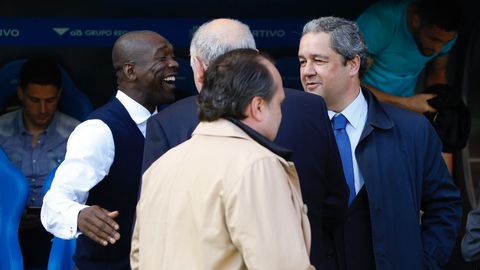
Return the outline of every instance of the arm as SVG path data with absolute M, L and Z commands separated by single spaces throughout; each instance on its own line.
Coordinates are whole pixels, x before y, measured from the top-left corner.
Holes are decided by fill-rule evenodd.
M 463 256 L 466 261 L 475 261 L 480 260 L 480 208 L 477 208 L 469 213 L 467 218 L 466 231 L 462 241 L 461 247 Z
M 101 120 L 89 120 L 79 125 L 72 133 L 68 141 L 65 159 L 57 170 L 51 188 L 44 197 L 41 214 L 42 223 L 47 230 L 56 236 L 65 239 L 74 239 L 80 231 L 104 246 L 109 242 L 114 243 L 119 237 L 117 232 L 118 224 L 113 220 L 118 213 L 105 210 L 98 206 L 85 206 L 89 191 L 107 175 L 114 158 L 114 146 L 113 139 L 110 129 Z
M 138 270 L 140 266 L 139 265 L 139 248 L 140 250 L 139 241 L 139 229 L 140 231 L 139 224 L 140 224 L 139 220 L 140 216 L 138 214 L 136 217 L 133 234 L 132 237 L 131 247 L 130 258 L 130 262 L 131 270 Z
M 348 187 L 345 180 L 341 161 L 333 131 L 326 110 L 324 110 L 325 125 L 325 129 L 327 141 L 326 144 L 328 147 L 327 153 L 328 153 L 327 163 L 325 169 L 326 183 L 324 199 L 322 205 L 322 214 L 323 226 L 331 229 L 343 223 L 345 219 L 348 207 L 348 200 L 349 194 Z
M 149 118 L 147 122 L 146 137 L 144 147 L 143 163 L 142 168 L 142 173 L 146 171 L 150 166 L 153 163 L 162 155 L 171 148 L 159 119 L 159 113 Z
M 436 84 L 448 84 L 448 82 L 446 74 L 449 55 L 447 54 L 436 57 L 429 62 L 426 67 L 426 71 L 425 86 L 427 87 Z
M 225 187 L 224 199 L 226 223 L 233 243 L 241 253 L 248 269 L 307 269 L 311 268 L 302 228 L 301 217 L 294 205 L 294 196 L 290 187 L 288 176 L 276 158 L 266 158 L 252 164 L 241 178 L 230 186 Z
M 461 221 L 462 209 L 462 201 L 460 194 L 448 172 L 441 156 L 441 142 L 432 126 L 423 118 L 423 123 L 422 134 L 420 134 L 417 147 L 424 145 L 422 153 L 418 160 L 423 160 L 423 180 L 421 208 L 424 212 L 421 223 L 422 238 L 424 253 L 424 261 L 425 269 L 442 269 L 450 256 L 457 237 Z
M 436 96 L 433 94 L 418 94 L 408 97 L 402 97 L 389 94 L 383 91 L 365 83 L 362 83 L 362 85 L 371 91 L 380 101 L 401 107 L 405 109 L 413 111 L 419 113 L 432 112 L 437 111 L 426 102 L 426 101 Z M 368 68 L 372 65 L 375 59 L 369 56 L 368 59 Z
M 419 113 L 432 112 L 437 111 L 426 102 L 426 101 L 436 96 L 433 94 L 418 94 L 408 97 L 401 97 L 392 95 L 384 92 L 368 84 L 362 83 L 362 85 L 370 90 L 380 101 L 401 107 L 405 109 L 413 111 Z

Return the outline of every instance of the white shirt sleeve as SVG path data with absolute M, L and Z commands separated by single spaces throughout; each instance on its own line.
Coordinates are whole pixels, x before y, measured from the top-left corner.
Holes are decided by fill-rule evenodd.
M 84 204 L 88 197 L 89 191 L 103 179 L 108 173 L 113 161 L 115 152 L 112 132 L 106 124 L 102 121 L 98 120 L 88 120 L 80 124 L 71 134 L 68 140 L 65 159 L 60 165 L 57 170 L 50 189 L 45 195 L 41 212 L 41 220 L 43 225 L 47 231 L 60 238 L 67 239 L 72 239 L 78 236 L 77 229 L 77 219 L 79 211 L 89 206 Z

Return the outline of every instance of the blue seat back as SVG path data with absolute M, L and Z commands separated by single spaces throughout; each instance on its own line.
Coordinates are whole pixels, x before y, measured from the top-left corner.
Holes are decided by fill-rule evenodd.
M 93 109 L 93 105 L 85 94 L 77 88 L 66 71 L 60 66 L 63 87 L 62 94 L 59 104 L 59 110 L 64 113 L 69 115 L 81 121 L 85 120 L 88 115 Z M 19 76 L 21 68 L 26 61 L 26 59 L 18 59 L 20 60 L 15 60 L 7 64 L 0 69 L 0 107 L 1 109 L 5 108 L 6 102 L 10 96 L 16 95 L 16 91 L 19 81 Z
M 25 207 L 29 191 L 29 187 L 26 179 L 23 175 L 10 161 L 2 149 L 0 149 L 0 270 L 19 270 L 23 269 L 23 259 L 18 238 L 18 228 L 21 217 Z
M 76 243 L 76 239 L 69 240 L 65 240 L 54 236 L 48 262 L 48 270 L 62 270 L 66 269 L 70 270 L 74 267 L 73 256 L 75 251 Z M 43 190 L 44 194 L 50 189 L 57 168 L 54 168 L 47 176 L 44 182 Z

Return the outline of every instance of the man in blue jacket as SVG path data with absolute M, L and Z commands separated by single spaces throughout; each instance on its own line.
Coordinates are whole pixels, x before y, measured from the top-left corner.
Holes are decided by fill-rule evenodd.
M 367 52 L 365 44 L 356 24 L 350 21 L 334 17 L 325 17 L 308 22 L 304 27 L 299 49 L 300 71 L 301 82 L 305 90 L 324 97 L 333 126 L 350 192 L 349 205 L 346 222 L 334 234 L 336 253 L 336 262 L 324 269 L 442 269 L 450 256 L 459 229 L 461 214 L 461 200 L 459 192 L 453 183 L 441 155 L 442 146 L 437 134 L 426 118 L 418 114 L 379 102 L 371 92 L 360 87 L 360 78 L 365 70 L 367 62 Z
M 327 116 L 325 104 L 323 98 L 296 90 L 285 89 L 285 99 L 282 105 L 282 121 L 275 143 L 294 151 L 291 158 L 298 172 L 304 201 L 308 207 L 308 212 L 312 233 L 311 260 L 313 264 L 328 252 L 323 250 L 325 240 L 323 233 L 342 223 L 346 209 L 346 201 L 348 196 L 338 152 L 330 124 Z M 215 58 L 224 53 L 237 48 L 248 48 L 255 49 L 255 42 L 248 26 L 238 21 L 229 19 L 217 19 L 201 25 L 193 36 L 190 49 L 191 61 L 196 86 L 198 90 L 202 89 L 205 71 Z M 197 114 L 196 95 L 179 101 L 163 110 L 148 120 L 147 125 L 143 166 L 144 171 L 166 151 L 190 138 L 193 131 L 199 122 Z

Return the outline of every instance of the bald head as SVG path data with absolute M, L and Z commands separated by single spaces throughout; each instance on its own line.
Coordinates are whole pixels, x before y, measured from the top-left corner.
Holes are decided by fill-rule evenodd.
M 118 38 L 113 47 L 112 54 L 112 58 L 113 66 L 116 72 L 121 71 L 124 64 L 127 63 L 134 63 L 142 60 L 143 56 L 147 54 L 151 53 L 153 47 L 159 39 L 168 44 L 167 40 L 156 32 L 145 30 L 140 31 L 134 31 L 128 32 Z
M 214 59 L 223 54 L 232 50 L 244 48 L 247 49 L 256 49 L 255 41 L 251 32 L 248 26 L 237 20 L 224 18 L 220 19 L 216 19 L 203 24 L 196 31 L 192 39 L 190 49 L 190 55 L 200 57 L 204 65 L 208 66 Z

